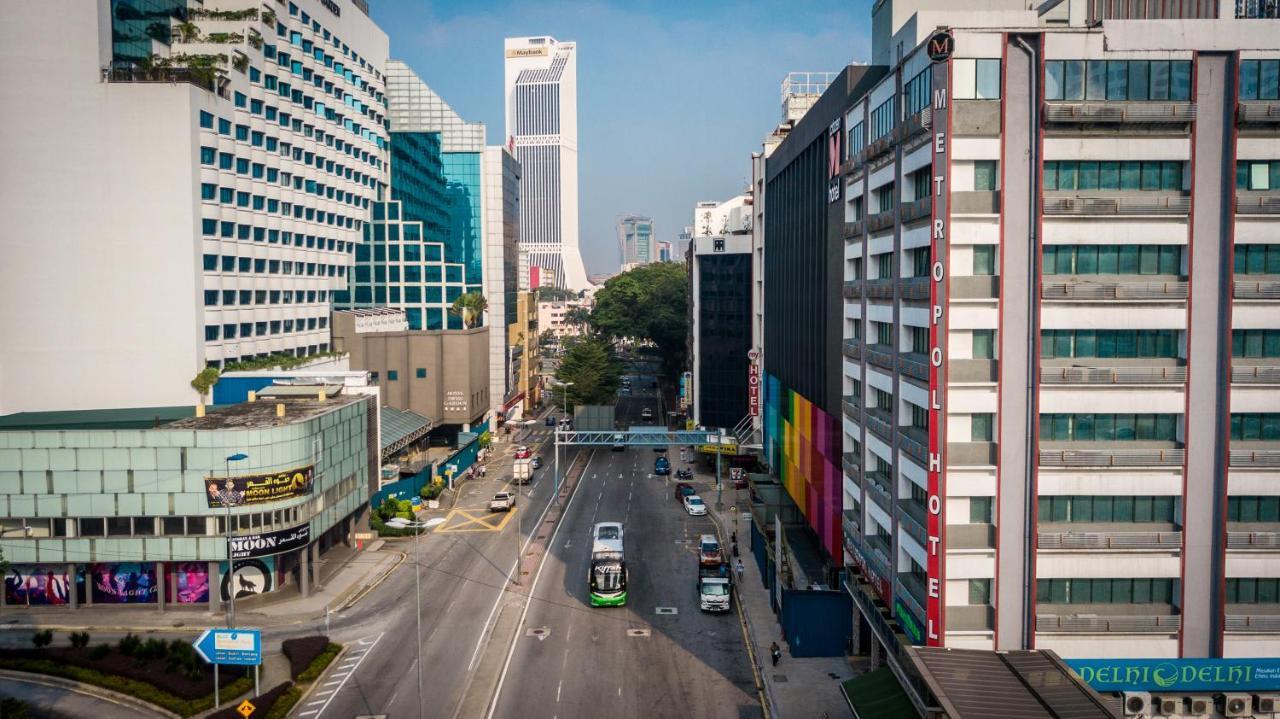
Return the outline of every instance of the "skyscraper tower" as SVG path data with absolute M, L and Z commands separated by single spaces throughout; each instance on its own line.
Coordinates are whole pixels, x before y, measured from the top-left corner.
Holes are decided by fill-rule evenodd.
M 588 283 L 578 244 L 578 168 L 576 82 L 576 44 L 542 36 L 505 39 L 505 65 L 506 131 L 508 142 L 521 166 L 520 247 L 528 252 L 531 265 L 541 267 L 544 274 L 550 274 L 557 286 L 578 290 L 585 289 Z

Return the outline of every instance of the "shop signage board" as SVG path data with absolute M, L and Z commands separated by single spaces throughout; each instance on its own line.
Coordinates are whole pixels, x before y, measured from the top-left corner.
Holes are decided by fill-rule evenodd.
M 315 465 L 271 473 L 228 477 L 209 476 L 205 478 L 208 508 L 222 508 L 229 495 L 233 507 L 272 502 L 304 496 L 311 493 L 315 477 Z
M 1217 692 L 1258 691 L 1280 691 L 1280 658 L 1175 659 L 1064 659 L 1065 663 L 1089 685 L 1100 692 L 1131 691 Z

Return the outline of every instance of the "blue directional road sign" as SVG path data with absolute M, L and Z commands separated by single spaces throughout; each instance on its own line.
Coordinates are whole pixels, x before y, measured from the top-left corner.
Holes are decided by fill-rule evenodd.
M 206 629 L 193 643 L 194 648 L 206 662 L 217 664 L 255 666 L 262 664 L 261 639 L 261 631 L 256 629 Z

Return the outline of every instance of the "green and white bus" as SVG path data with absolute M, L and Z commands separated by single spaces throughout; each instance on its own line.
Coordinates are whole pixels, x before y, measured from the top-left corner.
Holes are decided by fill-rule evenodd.
M 623 606 L 627 601 L 627 570 L 624 559 L 623 544 L 623 525 L 618 522 L 600 522 L 593 527 L 593 539 L 589 573 L 590 606 Z

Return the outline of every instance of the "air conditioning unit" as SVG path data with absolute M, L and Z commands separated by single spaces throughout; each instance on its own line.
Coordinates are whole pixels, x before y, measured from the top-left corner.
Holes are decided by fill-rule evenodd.
M 1173 697 L 1166 696 L 1164 697 L 1153 697 L 1151 701 L 1151 713 L 1156 716 L 1172 717 L 1178 715 L 1181 707 L 1181 701 Z
M 1280 695 L 1276 694 L 1261 694 L 1253 696 L 1254 707 L 1258 713 L 1275 713 L 1280 712 Z
M 1190 718 L 1209 717 L 1213 712 L 1213 703 L 1211 699 L 1200 697 L 1189 697 L 1186 702 L 1186 709 L 1183 716 Z
M 1126 717 L 1137 717 L 1146 715 L 1151 702 L 1151 695 L 1146 692 L 1125 692 L 1123 704 L 1124 708 L 1124 713 Z
M 1251 717 L 1253 713 L 1252 696 L 1247 694 L 1225 694 L 1223 698 L 1223 712 L 1226 717 Z

